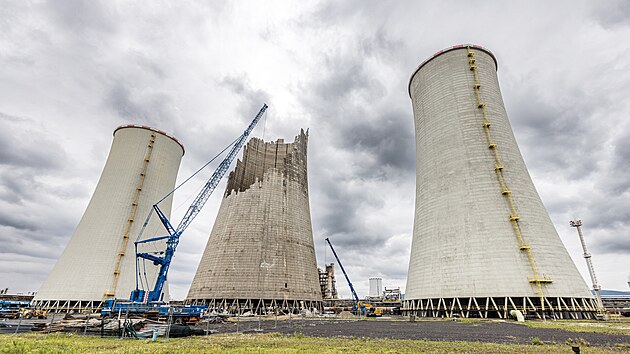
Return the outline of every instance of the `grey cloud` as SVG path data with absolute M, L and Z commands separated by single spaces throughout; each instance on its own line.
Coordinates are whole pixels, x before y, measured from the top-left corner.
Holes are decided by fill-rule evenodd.
M 615 195 L 619 195 L 628 192 L 630 189 L 630 132 L 629 132 L 615 139 L 612 161 L 606 172 L 606 176 L 604 179 L 604 188 Z
M 323 1 L 314 9 L 313 13 L 309 14 L 307 22 L 315 26 L 321 27 L 321 24 L 336 25 L 354 20 L 359 21 L 365 24 L 367 28 L 374 23 L 374 14 L 382 14 L 389 4 L 373 0 L 358 1 Z
M 238 96 L 245 103 L 240 111 L 241 116 L 236 118 L 241 120 L 244 122 L 249 122 L 261 108 L 263 103 L 271 104 L 271 97 L 268 93 L 261 89 L 253 88 L 249 83 L 248 76 L 244 74 L 239 76 L 227 76 L 222 78 L 220 84 Z
M 390 58 L 399 52 L 403 51 L 405 48 L 405 43 L 402 39 L 396 38 L 392 38 L 383 27 L 379 27 L 373 36 L 365 38 L 361 41 L 361 48 L 364 55 L 371 56 Z
M 605 239 L 601 239 L 596 242 L 591 242 L 593 247 L 588 247 L 594 249 L 592 250 L 598 254 L 603 254 L 630 255 L 630 235 L 623 231 L 625 227 L 627 230 L 627 224 L 623 227 L 614 228 L 612 231 L 613 236 Z
M 384 199 L 362 188 L 356 188 L 352 180 L 329 181 L 325 184 L 317 183 L 316 187 L 320 193 L 324 193 L 325 199 L 317 199 L 317 206 L 319 210 L 314 221 L 322 238 L 329 237 L 334 245 L 344 249 L 359 248 L 364 251 L 381 249 L 392 234 L 392 227 L 383 225 L 378 229 L 374 229 L 369 226 L 369 221 L 383 217 L 379 214 L 371 215 L 368 210 L 384 208 Z M 383 220 L 384 225 L 387 220 Z
M 3 248 L 6 243 L 6 248 L 2 251 L 7 254 L 13 254 L 41 259 L 56 259 L 62 250 L 62 247 L 65 246 L 65 242 L 61 245 L 53 243 L 48 240 L 43 240 L 49 242 L 44 242 L 30 238 L 31 233 L 23 233 L 25 234 L 16 235 L 16 237 L 6 238 L 6 242 L 3 242 Z
M 69 0 L 60 2 L 55 1 L 47 3 L 47 11 L 59 26 L 60 28 L 64 28 L 78 35 L 85 35 L 85 31 L 112 32 L 115 28 L 114 15 L 117 9 L 109 4 L 112 3 L 105 1 L 75 0 Z
M 127 121 L 134 121 L 140 123 L 144 123 L 158 127 L 169 125 L 177 118 L 177 115 L 172 98 L 165 92 L 153 91 L 147 87 L 141 88 L 131 87 L 122 83 L 118 83 L 110 89 L 109 93 L 105 102 L 107 106 Z
M 628 198 L 628 194 L 616 195 L 608 195 L 604 194 L 586 201 L 586 206 L 589 211 L 591 221 L 588 222 L 594 228 L 598 228 L 604 230 L 623 225 L 630 226 L 630 198 Z
M 133 60 L 141 70 L 148 72 L 150 75 L 159 79 L 165 79 L 166 75 L 164 68 L 160 66 L 157 62 L 150 57 L 143 53 L 138 51 L 134 51 L 129 54 L 133 59 Z
M 361 101 L 371 102 L 386 95 L 386 91 L 383 84 L 373 79 L 371 74 L 366 70 L 364 61 L 368 58 L 360 53 L 356 53 L 350 55 L 339 52 L 324 56 L 323 65 L 324 69 L 321 73 L 321 78 L 313 83 L 312 92 L 305 93 L 310 95 L 315 94 L 315 96 L 325 102 L 326 105 L 341 106 L 347 106 L 356 105 Z
M 387 219 L 380 228 L 372 228 L 369 223 L 384 217 L 378 214 L 370 215 L 370 210 L 383 208 L 388 196 L 380 192 L 398 188 L 397 184 L 412 184 L 415 165 L 415 154 L 412 117 L 397 106 L 393 106 L 385 85 L 367 66 L 368 61 L 376 59 L 385 66 L 389 64 L 381 58 L 390 58 L 389 50 L 398 50 L 402 46 L 390 39 L 384 31 L 378 29 L 375 33 L 367 32 L 357 42 L 351 43 L 349 48 L 340 48 L 327 52 L 320 60 L 320 66 L 312 82 L 303 83 L 300 88 L 303 104 L 307 107 L 315 122 L 314 131 L 337 152 L 351 160 L 345 161 L 334 160 L 318 154 L 311 157 L 310 167 L 312 176 L 311 190 L 315 190 L 318 211 L 314 211 L 314 224 L 321 235 L 329 237 L 335 246 L 348 257 L 354 255 L 356 250 L 367 252 L 381 250 L 394 232 L 392 227 L 386 226 Z M 345 261 L 350 265 L 357 264 L 356 258 Z M 377 180 L 379 191 L 370 191 L 369 188 L 375 188 Z M 339 162 L 343 167 L 340 172 Z
M 593 104 L 586 104 L 576 107 L 569 107 L 559 104 L 553 105 L 546 103 L 544 99 L 535 95 L 524 95 L 519 97 L 523 101 L 516 101 L 514 105 L 508 108 L 514 130 L 521 146 L 528 151 L 524 154 L 525 160 L 535 160 L 538 169 L 548 171 L 560 169 L 568 173 L 569 177 L 576 180 L 585 178 L 597 170 L 598 158 L 597 150 L 602 149 L 603 136 L 590 134 L 595 131 L 591 116 Z M 580 93 L 573 96 L 572 100 L 583 102 L 587 100 L 586 95 Z M 523 89 L 528 92 L 528 87 Z
M 13 168 L 18 167 L 29 167 L 39 169 L 49 169 L 60 168 L 66 161 L 66 157 L 65 153 L 58 142 L 51 139 L 45 131 L 40 130 L 37 123 L 29 119 L 16 117 L 0 112 L 0 123 L 3 127 L 0 131 L 0 165 L 7 165 Z M 23 128 L 28 125 L 32 128 Z
M 403 178 L 408 179 L 413 178 L 409 175 L 415 171 L 415 141 L 411 115 L 400 112 L 389 112 L 372 120 L 341 121 L 338 133 L 341 147 L 353 150 L 354 153 L 369 154 L 375 157 L 372 163 L 367 163 L 360 175 L 364 177 L 381 175 L 385 178 L 396 179 L 400 177 L 400 172 L 404 173 Z
M 594 5 L 595 18 L 602 27 L 609 29 L 619 26 L 628 26 L 630 23 L 630 2 L 623 0 L 610 0 L 603 4 L 597 3 L 592 5 Z
M 329 71 L 326 78 L 318 82 L 314 88 L 315 93 L 324 100 L 333 103 L 348 100 L 348 97 L 354 93 L 368 90 L 371 83 L 361 63 L 359 63 L 342 60 L 336 57 L 326 59 L 326 65 Z
M 0 225 L 10 227 L 17 229 L 32 231 L 38 230 L 40 224 L 36 221 L 28 220 L 25 218 L 10 212 L 6 213 L 0 212 Z

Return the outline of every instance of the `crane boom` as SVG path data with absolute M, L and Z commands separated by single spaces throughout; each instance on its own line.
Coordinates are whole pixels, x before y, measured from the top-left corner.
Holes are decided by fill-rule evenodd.
M 358 296 L 345 270 L 338 256 L 329 239 L 330 238 L 326 238 L 325 241 L 327 242 L 331 249 L 335 258 L 337 261 L 344 275 L 352 293 L 353 297 L 355 301 L 355 306 L 357 310 L 361 310 L 360 301 Z
M 268 107 L 265 103 L 247 128 L 235 142 L 232 148 L 199 193 L 190 206 L 178 226 L 175 229 L 156 203 L 153 208 L 169 235 L 152 238 L 135 242 L 136 254 L 137 261 L 141 258 L 151 261 L 156 265 L 160 266 L 156 282 L 152 290 L 147 295 L 145 290 L 139 290 L 136 285 L 136 290 L 132 291 L 130 301 L 144 301 L 148 302 L 161 300 L 163 288 L 166 280 L 171 261 L 177 247 L 181 235 L 199 213 L 228 169 L 240 150 L 246 142 L 247 138 L 261 118 Z M 149 253 L 138 253 L 137 249 L 139 244 L 157 241 L 162 239 L 166 239 L 166 249 L 163 253 L 163 256 L 159 256 Z
M 178 226 L 176 232 L 182 233 L 189 225 L 201 210 L 218 184 L 229 168 L 231 164 L 245 143 L 247 138 L 258 122 L 268 107 L 265 103 L 248 127 L 236 142 L 228 154 L 208 181 L 202 190 L 195 199 L 189 208 L 187 212 Z

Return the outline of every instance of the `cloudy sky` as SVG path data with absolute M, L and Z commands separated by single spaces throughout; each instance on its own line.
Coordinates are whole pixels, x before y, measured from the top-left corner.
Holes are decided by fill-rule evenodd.
M 630 258 L 630 3 L 623 1 L 524 1 L 520 2 L 408 1 L 141 1 L 8 1 L 0 5 L 0 287 L 14 292 L 36 291 L 65 247 L 92 194 L 108 154 L 115 126 L 128 123 L 148 124 L 173 134 L 187 147 L 178 176 L 180 182 L 238 136 L 265 101 L 271 109 L 253 134 L 271 141 L 281 137 L 291 141 L 301 128 L 309 128 L 309 181 L 314 236 L 319 265 L 333 260 L 323 238 L 331 237 L 360 295 L 367 295 L 369 276 L 381 276 L 385 287 L 404 287 L 411 241 L 415 187 L 415 151 L 411 103 L 407 93 L 408 78 L 420 62 L 445 47 L 463 43 L 479 44 L 493 50 L 499 62 L 499 79 L 512 126 L 533 179 L 563 241 L 585 279 L 589 277 L 575 230 L 568 226 L 569 219 L 580 217 L 602 288 L 628 290 Z M 186 295 L 218 209 L 221 192 L 217 192 L 184 236 L 170 272 L 171 295 L 178 300 Z M 175 194 L 174 219 L 179 221 L 196 190 L 212 170 Z M 348 287 L 338 278 L 340 294 L 349 295 Z

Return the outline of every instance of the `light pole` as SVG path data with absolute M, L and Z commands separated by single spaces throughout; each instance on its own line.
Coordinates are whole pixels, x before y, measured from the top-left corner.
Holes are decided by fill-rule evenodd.
M 583 234 L 581 229 L 582 221 L 578 219 L 569 221 L 570 226 L 576 228 L 580 239 L 584 254 L 583 255 L 586 261 L 587 265 L 593 285 L 598 305 L 600 309 L 604 308 L 602 299 L 600 291 L 601 287 L 598 283 L 592 262 L 591 255 L 587 250 Z

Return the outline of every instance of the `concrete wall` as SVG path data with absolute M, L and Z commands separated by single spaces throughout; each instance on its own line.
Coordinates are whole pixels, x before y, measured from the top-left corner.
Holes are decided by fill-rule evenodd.
M 187 297 L 188 301 L 205 301 L 215 299 L 280 299 L 322 301 L 315 256 L 310 215 L 307 178 L 307 135 L 302 130 L 293 143 L 286 144 L 282 139 L 268 143 L 256 138 L 251 139 L 244 150 L 243 161 L 238 161 L 235 170 L 230 173 L 227 188 L 207 245 Z
M 34 298 L 35 301 L 57 300 L 100 301 L 105 298 L 105 293 L 113 290 L 114 274 L 119 252 L 125 251 L 119 267 L 120 276 L 115 291 L 115 298 L 128 298 L 135 285 L 135 263 L 134 242 L 153 204 L 173 189 L 181 159 L 184 152 L 183 147 L 172 138 L 154 130 L 137 127 L 121 127 L 115 131 L 110 153 L 96 188 L 81 220 L 60 258 Z M 164 235 L 165 231 L 158 218 L 153 217 L 145 232 L 145 238 L 157 235 Z M 133 214 L 135 190 L 142 184 L 138 195 L 137 210 L 128 232 L 130 239 L 123 251 L 124 236 L 129 217 Z M 152 133 L 155 137 L 143 184 L 141 182 L 141 171 L 144 165 Z M 159 205 L 168 217 L 170 214 L 172 201 L 170 197 Z M 150 281 L 154 281 L 157 268 L 147 263 L 147 271 Z
M 525 253 L 520 250 L 515 233 L 509 220 L 510 209 L 502 193 L 495 170 L 495 157 L 489 148 L 482 123 L 483 115 L 477 104 L 473 88 L 474 76 L 469 67 L 466 47 L 442 52 L 426 62 L 412 76 L 409 87 L 415 122 L 417 171 L 416 204 L 413 238 L 405 299 L 460 297 L 538 297 L 536 286 L 529 283 L 528 278 L 533 276 L 532 268 Z M 480 94 L 486 105 L 491 126 L 490 131 L 504 165 L 504 177 L 520 216 L 520 226 L 524 240 L 530 243 L 532 254 L 540 273 L 551 278 L 554 282 L 543 286 L 545 296 L 593 298 L 568 254 L 557 233 L 529 175 L 510 126 L 498 83 L 496 62 L 490 53 L 480 48 L 473 48 L 481 85 Z

